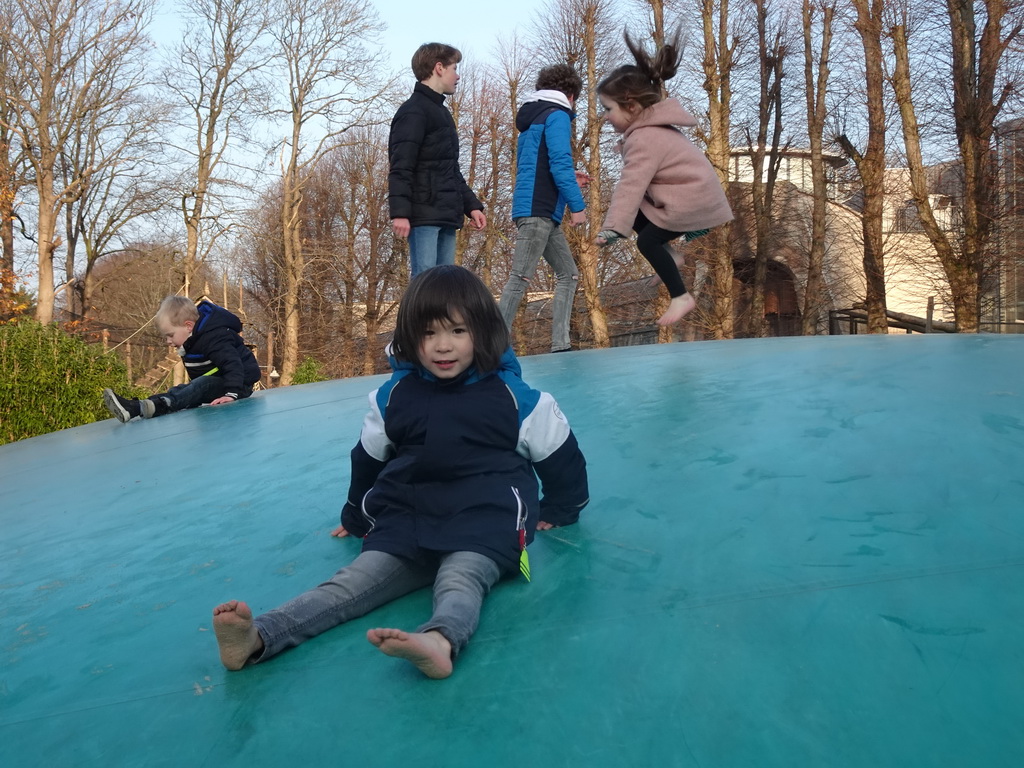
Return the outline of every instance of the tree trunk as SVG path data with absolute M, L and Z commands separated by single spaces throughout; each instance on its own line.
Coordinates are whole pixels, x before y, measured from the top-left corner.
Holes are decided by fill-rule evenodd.
M 816 77 L 812 46 L 813 6 L 811 0 L 803 0 L 802 7 L 804 50 L 804 81 L 806 97 L 812 183 L 812 220 L 802 321 L 802 335 L 817 335 L 822 317 L 824 303 L 823 292 L 823 270 L 826 230 L 827 191 L 823 153 L 824 126 L 826 117 L 826 98 L 829 75 L 829 64 L 834 6 L 827 5 L 822 8 L 821 35 L 821 48 L 818 55 Z
M 703 54 L 704 89 L 709 99 L 709 133 L 707 141 L 707 154 L 719 177 L 723 186 L 727 191 L 730 155 L 731 101 L 731 78 L 736 41 L 729 41 L 729 0 L 718 0 L 716 13 L 716 0 L 702 0 Z M 709 273 L 711 304 L 709 321 L 711 334 L 716 339 L 732 339 L 735 334 L 733 291 L 734 268 L 730 242 L 730 224 L 715 228 L 709 235 L 711 258 Z
M 284 287 L 282 299 L 283 317 L 283 337 L 281 341 L 281 353 L 282 365 L 279 382 L 282 387 L 290 385 L 298 364 L 300 315 L 299 311 L 301 290 L 304 273 L 304 260 L 300 227 L 301 194 L 297 187 L 297 173 L 294 160 L 284 175 L 283 186 L 282 215 L 283 249 L 283 267 Z M 292 147 L 298 147 L 297 140 Z
M 610 346 L 606 314 L 601 297 L 598 273 L 599 248 L 591 239 L 580 238 L 579 265 L 580 279 L 591 324 L 595 346 L 601 348 Z M 588 149 L 587 173 L 592 180 L 586 191 L 587 231 L 594 233 L 599 231 L 602 223 L 600 133 L 602 124 L 597 113 L 597 98 L 592 93 L 587 101 L 586 141 Z M 597 7 L 589 2 L 584 9 L 582 35 L 586 61 L 586 82 L 594 84 L 599 80 L 596 50 Z
M 865 61 L 868 128 L 867 148 L 863 154 L 853 150 L 851 142 L 844 137 L 839 138 L 855 162 L 861 179 L 864 196 L 864 205 L 862 213 L 863 263 L 866 285 L 867 328 L 869 333 L 887 333 L 884 262 L 883 211 L 885 188 L 885 119 L 883 59 L 881 43 L 883 0 L 852 0 L 858 14 L 854 27 L 861 38 Z

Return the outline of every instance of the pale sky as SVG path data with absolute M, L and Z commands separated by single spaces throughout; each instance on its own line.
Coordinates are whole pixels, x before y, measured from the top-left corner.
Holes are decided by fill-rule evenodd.
M 387 28 L 381 37 L 381 43 L 390 54 L 393 69 L 408 72 L 410 59 L 415 49 L 424 42 L 441 42 L 453 45 L 462 51 L 466 63 L 476 60 L 488 60 L 497 53 L 499 36 L 509 40 L 516 31 L 522 37 L 548 0 L 402 0 L 370 0 Z M 160 45 L 176 40 L 179 23 L 174 12 L 175 0 L 160 0 L 151 33 Z
M 435 2 L 428 0 L 371 0 L 388 28 L 382 37 L 385 46 L 390 52 L 395 69 L 408 68 L 412 54 L 419 45 L 426 42 L 440 42 L 453 45 L 462 51 L 465 63 L 475 59 L 489 59 L 497 53 L 499 36 L 508 39 L 517 31 L 521 38 L 545 4 L 545 0 L 442 0 Z

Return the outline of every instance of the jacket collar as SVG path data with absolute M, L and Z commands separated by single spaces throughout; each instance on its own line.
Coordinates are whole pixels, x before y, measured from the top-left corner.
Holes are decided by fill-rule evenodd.
M 555 90 L 538 90 L 523 103 L 528 103 L 538 101 L 543 101 L 552 103 L 562 107 L 568 111 L 572 112 L 572 108 L 566 95 L 559 91 Z
M 439 105 L 443 105 L 445 100 L 445 95 L 437 92 L 420 82 L 417 82 L 414 87 L 414 94 L 418 93 L 427 97 L 437 104 Z

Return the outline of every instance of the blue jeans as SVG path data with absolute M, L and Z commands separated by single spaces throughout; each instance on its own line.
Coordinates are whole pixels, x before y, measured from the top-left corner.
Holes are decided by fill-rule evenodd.
M 340 624 L 362 616 L 376 608 L 433 583 L 433 612 L 431 618 L 414 631 L 418 632 L 438 631 L 451 643 L 453 658 L 464 648 L 477 627 L 483 599 L 500 577 L 499 565 L 486 556 L 471 552 L 457 552 L 440 555 L 439 564 L 434 567 L 419 565 L 387 553 L 376 551 L 363 551 L 352 563 L 338 571 L 330 580 L 274 609 L 255 618 L 254 623 L 264 643 L 264 651 L 254 662 L 260 662 Z
M 529 282 L 533 277 L 542 256 L 553 269 L 556 279 L 552 310 L 552 334 L 551 351 L 560 351 L 570 347 L 570 321 L 579 275 L 578 270 L 560 226 L 551 219 L 543 217 L 522 217 L 515 220 L 518 231 L 510 279 L 500 298 L 499 307 L 506 324 L 510 329 Z
M 456 237 L 457 228 L 451 227 L 427 226 L 417 226 L 410 229 L 409 240 L 411 271 L 412 277 L 434 266 L 455 263 Z
M 198 377 L 185 384 L 177 385 L 166 392 L 158 396 L 166 399 L 169 403 L 169 412 L 177 411 L 195 407 L 212 401 L 224 395 L 226 391 L 223 378 L 218 376 L 210 375 Z M 239 397 L 246 397 L 252 392 L 251 388 L 243 387 L 239 393 Z

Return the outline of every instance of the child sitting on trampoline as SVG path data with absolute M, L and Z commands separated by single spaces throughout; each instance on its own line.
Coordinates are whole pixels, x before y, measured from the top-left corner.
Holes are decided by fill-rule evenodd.
M 508 331 L 493 297 L 477 276 L 460 266 L 444 265 L 421 272 L 411 282 L 399 306 L 390 362 L 394 371 L 389 381 L 370 395 L 370 408 L 351 456 L 351 485 L 335 536 L 363 536 L 362 552 L 328 581 L 255 619 L 246 603 L 232 600 L 214 608 L 213 622 L 223 665 L 232 671 L 262 661 L 415 590 L 433 585 L 433 615 L 412 632 L 389 628 L 369 629 L 366 638 L 384 654 L 409 660 L 428 677 L 438 679 L 451 675 L 454 660 L 476 629 L 484 596 L 502 576 L 529 572 L 526 550 L 536 530 L 574 524 L 589 498 L 585 461 L 569 425 L 551 396 L 526 386 L 509 343 Z M 539 500 L 538 475 L 545 497 Z
M 626 236 L 632 229 L 637 235 L 637 246 L 668 290 L 671 298 L 668 310 L 657 320 L 659 325 L 675 324 L 696 307 L 695 299 L 687 292 L 679 270 L 683 260 L 666 245 L 681 236 L 688 241 L 706 234 L 709 229 L 734 218 L 716 171 L 702 152 L 685 137 L 679 128 L 696 126 L 696 120 L 675 98 L 664 98 L 663 83 L 675 75 L 679 61 L 679 32 L 652 57 L 626 34 L 624 39 L 636 63 L 618 67 L 597 85 L 597 94 L 604 111 L 604 118 L 621 137 L 619 145 L 622 158 L 622 170 L 596 243 L 602 247 Z

